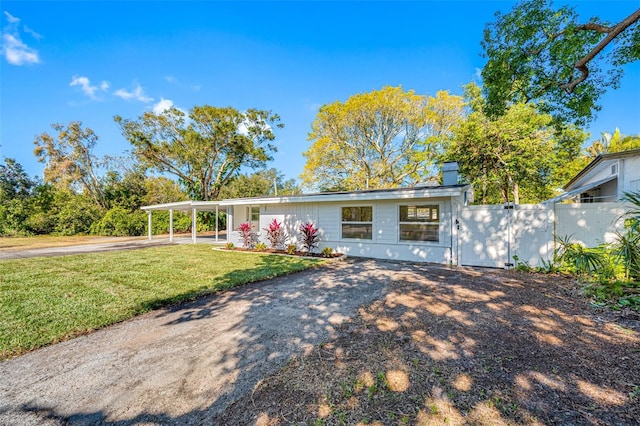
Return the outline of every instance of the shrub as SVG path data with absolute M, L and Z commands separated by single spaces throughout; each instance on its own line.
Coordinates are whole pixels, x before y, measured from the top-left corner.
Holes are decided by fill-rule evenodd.
M 308 252 L 312 252 L 314 248 L 318 246 L 319 242 L 319 232 L 314 223 L 309 222 L 301 225 L 299 230 L 302 238 L 302 249 Z
M 602 252 L 596 249 L 590 249 L 578 243 L 571 242 L 571 236 L 555 239 L 560 244 L 556 255 L 554 254 L 560 262 L 564 263 L 573 273 L 580 274 L 589 274 L 602 269 L 606 262 Z
M 265 243 L 261 242 L 260 242 L 255 245 L 255 250 L 257 251 L 261 251 L 261 252 L 266 250 L 267 249 L 267 245 Z
M 248 222 L 245 222 L 240 224 L 236 230 L 240 233 L 241 238 L 243 242 L 243 248 L 247 249 L 254 248 L 258 240 L 258 234 L 253 230 L 253 226 Z
M 294 244 L 289 244 L 286 248 L 287 254 L 292 255 L 297 251 L 297 246 Z
M 263 228 L 266 232 L 266 236 L 270 244 L 273 249 L 281 249 L 285 246 L 287 239 L 286 233 L 282 227 L 282 224 L 274 218 L 270 224 L 268 228 Z
M 99 220 L 93 223 L 90 228 L 90 232 L 95 235 L 118 236 L 136 236 L 143 235 L 145 230 L 146 215 L 142 212 L 130 212 L 120 207 L 114 207 L 106 212 L 104 216 Z
M 227 242 L 225 246 L 225 248 L 229 250 L 233 250 L 235 247 L 233 243 L 231 242 Z
M 333 249 L 330 247 L 324 247 L 322 251 L 322 255 L 325 257 L 331 257 L 333 253 Z

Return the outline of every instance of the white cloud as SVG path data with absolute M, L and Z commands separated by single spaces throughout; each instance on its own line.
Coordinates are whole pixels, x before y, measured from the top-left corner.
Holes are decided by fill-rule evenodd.
M 143 90 L 139 83 L 136 83 L 136 86 L 133 91 L 130 92 L 124 89 L 119 89 L 114 92 L 114 95 L 119 97 L 124 100 L 135 100 L 147 103 L 153 101 L 153 98 L 149 97 L 145 95 Z
M 9 64 L 20 66 L 26 64 L 36 64 L 40 62 L 38 51 L 28 46 L 21 38 L 18 26 L 20 19 L 5 11 L 4 14 L 8 22 L 2 31 L 2 46 L 1 53 L 5 58 Z M 30 34 L 36 34 L 32 30 L 28 30 Z M 38 37 L 43 37 L 38 34 Z
M 44 37 L 40 34 L 31 29 L 25 25 L 23 28 L 24 32 L 29 34 L 34 38 L 37 40 L 39 40 L 43 38 Z
M 475 68 L 475 72 L 474 76 L 476 80 L 481 82 L 482 80 L 482 69 L 480 68 Z
M 154 105 L 152 109 L 153 113 L 156 114 L 160 114 L 174 106 L 174 102 L 168 99 L 161 98 L 161 100 Z
M 96 91 L 99 89 L 105 92 L 109 87 L 109 83 L 105 81 L 101 82 L 99 87 L 91 84 L 89 78 L 82 76 L 74 76 L 70 82 L 69 86 L 80 86 L 84 94 L 93 99 L 96 99 Z
M 6 16 L 9 23 L 17 23 L 21 20 L 19 18 L 12 16 L 9 12 L 5 11 L 4 11 L 5 16 Z

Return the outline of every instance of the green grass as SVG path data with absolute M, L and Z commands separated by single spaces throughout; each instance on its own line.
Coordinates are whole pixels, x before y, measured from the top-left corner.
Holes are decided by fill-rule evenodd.
M 324 261 L 315 259 L 227 252 L 214 250 L 209 245 L 181 245 L 126 251 L 58 257 L 20 259 L 0 261 L 0 359 L 5 359 L 39 347 L 70 338 L 132 317 L 160 307 L 252 282 L 306 269 Z

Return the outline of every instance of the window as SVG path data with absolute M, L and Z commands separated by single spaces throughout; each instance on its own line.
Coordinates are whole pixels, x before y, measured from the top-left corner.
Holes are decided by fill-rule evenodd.
M 399 239 L 402 241 L 424 241 L 439 242 L 439 205 L 402 205 L 399 207 L 400 211 L 399 230 L 400 234 Z
M 361 239 L 372 239 L 372 206 L 366 206 L 362 207 L 342 207 L 342 238 Z
M 259 229 L 260 217 L 260 207 L 251 207 L 247 206 L 246 208 L 246 212 L 247 222 L 249 222 L 253 225 L 256 230 Z

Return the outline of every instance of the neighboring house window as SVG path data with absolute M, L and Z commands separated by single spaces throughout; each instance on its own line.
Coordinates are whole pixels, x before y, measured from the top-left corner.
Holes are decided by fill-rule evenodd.
M 402 205 L 399 207 L 400 211 L 399 229 L 401 241 L 422 241 L 439 242 L 439 205 Z
M 361 207 L 342 207 L 342 238 L 355 239 L 372 239 L 372 230 L 373 226 L 372 221 L 372 206 L 363 206 Z

